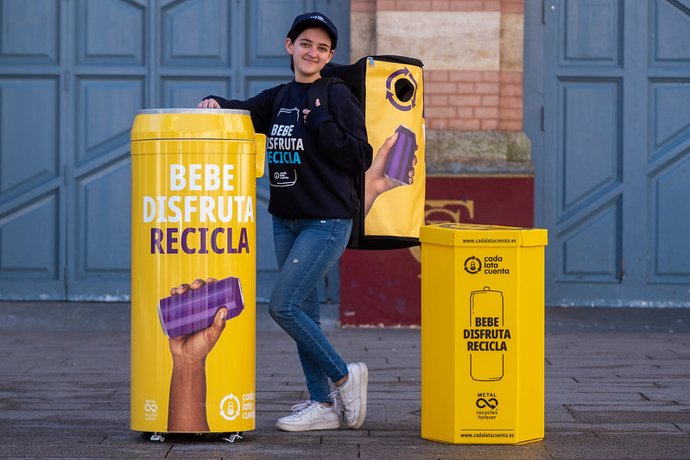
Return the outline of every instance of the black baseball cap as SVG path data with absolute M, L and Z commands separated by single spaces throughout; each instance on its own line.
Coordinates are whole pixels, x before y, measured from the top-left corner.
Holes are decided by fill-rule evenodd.
M 321 13 L 317 12 L 312 12 L 299 15 L 295 18 L 291 27 L 287 35 L 288 38 L 294 39 L 306 29 L 313 27 L 319 27 L 325 29 L 331 38 L 331 49 L 335 49 L 337 44 L 338 34 L 337 29 L 333 22 L 328 17 Z

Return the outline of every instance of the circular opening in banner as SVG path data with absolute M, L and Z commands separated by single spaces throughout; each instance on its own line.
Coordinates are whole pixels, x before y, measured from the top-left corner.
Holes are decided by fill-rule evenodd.
M 414 95 L 415 88 L 411 81 L 405 78 L 401 78 L 396 81 L 394 86 L 396 98 L 402 102 L 408 102 Z

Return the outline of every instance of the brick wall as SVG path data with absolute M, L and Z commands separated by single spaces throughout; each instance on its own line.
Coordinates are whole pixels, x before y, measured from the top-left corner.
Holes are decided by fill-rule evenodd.
M 425 70 L 426 115 L 427 129 L 436 130 L 471 131 L 484 130 L 518 131 L 522 130 L 522 72 L 512 71 L 465 71 Z
M 368 54 L 397 54 L 420 58 L 425 64 L 425 107 L 427 130 L 433 144 L 446 161 L 453 156 L 459 164 L 476 153 L 463 151 L 449 152 L 457 142 L 434 142 L 434 138 L 456 140 L 468 133 L 492 133 L 491 138 L 506 139 L 492 135 L 498 132 L 511 136 L 522 136 L 523 59 L 523 44 L 524 0 L 352 0 L 352 61 Z M 499 142 L 494 148 L 506 151 L 500 163 L 511 162 L 506 142 Z M 529 159 L 529 152 L 513 153 L 512 158 Z M 497 155 L 492 154 L 486 166 L 490 169 Z M 430 152 L 432 162 L 435 152 Z M 524 168 L 529 169 L 528 160 Z

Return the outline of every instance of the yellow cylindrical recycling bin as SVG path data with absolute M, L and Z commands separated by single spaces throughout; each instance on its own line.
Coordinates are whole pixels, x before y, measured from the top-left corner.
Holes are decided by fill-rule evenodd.
M 422 406 L 421 436 L 426 439 L 457 444 L 519 444 L 541 440 L 544 436 L 544 248 L 547 243 L 547 230 L 449 223 L 422 226 L 420 234 L 422 262 L 421 372 Z
M 255 429 L 256 177 L 262 176 L 266 137 L 255 134 L 248 111 L 185 109 L 152 109 L 140 111 L 135 118 L 131 133 L 132 175 L 131 394 L 131 429 L 147 433 L 236 433 Z M 180 295 L 171 295 L 171 288 L 210 278 L 217 280 L 197 289 L 192 289 Z

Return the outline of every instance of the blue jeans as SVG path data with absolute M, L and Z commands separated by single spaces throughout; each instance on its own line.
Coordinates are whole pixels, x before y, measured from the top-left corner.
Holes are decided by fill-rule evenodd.
M 329 342 L 320 327 L 320 306 L 317 294 L 317 286 L 328 271 L 336 264 L 346 247 L 352 227 L 352 219 L 314 219 L 294 220 L 280 218 L 273 216 L 273 225 L 275 250 L 280 271 L 269 304 L 269 313 L 278 325 L 290 335 L 296 343 L 299 357 L 302 366 L 311 400 L 322 402 L 330 402 L 328 396 L 330 392 L 329 379 L 334 382 L 347 375 L 347 365 Z

